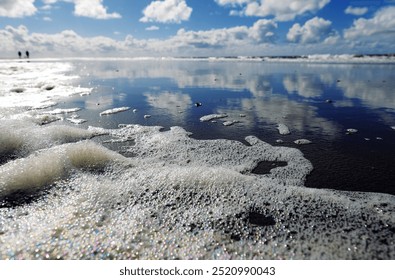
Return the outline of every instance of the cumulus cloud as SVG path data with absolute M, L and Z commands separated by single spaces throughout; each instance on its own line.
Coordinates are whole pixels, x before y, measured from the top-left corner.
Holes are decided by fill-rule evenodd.
M 287 39 L 292 42 L 307 44 L 316 43 L 320 42 L 332 36 L 332 37 L 336 35 L 332 27 L 332 22 L 318 17 L 315 17 L 307 21 L 302 27 L 299 23 L 295 23 L 290 29 L 287 35 Z
M 238 26 L 230 28 L 215 29 L 204 31 L 187 31 L 183 29 L 180 29 L 177 34 L 172 40 L 176 41 L 176 45 L 183 46 L 190 46 L 203 49 L 214 48 L 239 47 L 243 45 L 255 45 L 263 43 L 271 43 L 275 40 L 275 35 L 274 33 L 277 28 L 276 22 L 272 20 L 260 19 L 252 27 L 242 26 Z
M 345 14 L 349 14 L 357 16 L 361 16 L 367 13 L 368 12 L 368 8 L 366 7 L 355 7 L 349 6 L 344 10 Z
M 354 21 L 352 26 L 344 31 L 344 36 L 346 39 L 359 40 L 376 41 L 381 38 L 386 40 L 391 43 L 395 43 L 395 6 L 388 6 L 377 11 L 373 17 L 369 19 L 361 18 Z
M 37 9 L 34 5 L 34 0 L 1 0 L 0 3 L 0 17 L 21 18 L 19 17 L 31 16 L 35 14 L 37 10 Z
M 231 14 L 237 14 L 249 16 L 261 16 L 259 17 L 273 16 L 278 21 L 288 21 L 293 20 L 296 16 L 301 15 L 307 13 L 314 13 L 318 11 L 328 4 L 331 0 L 281 0 L 283 1 L 275 0 L 215 0 L 219 5 L 224 6 L 236 7 L 238 6 L 243 8 L 239 11 L 232 10 Z
M 107 11 L 107 7 L 104 7 L 102 3 L 104 1 L 100 0 L 74 0 L 75 6 L 74 14 L 77 16 L 88 17 L 98 19 L 110 19 L 121 18 L 121 15 L 117 13 L 108 13 Z
M 0 47 L 0 53 L 12 53 L 19 49 L 29 49 L 30 52 L 36 56 L 63 56 L 86 55 L 93 55 L 101 53 L 108 53 L 112 52 L 116 53 L 119 51 L 125 50 L 126 41 L 119 42 L 109 38 L 101 36 L 86 38 L 80 36 L 72 30 L 67 30 L 54 34 L 30 33 L 25 26 L 22 25 L 16 28 L 7 25 L 4 30 L 0 30 L 0 40 L 2 43 Z
M 87 17 L 97 19 L 114 19 L 121 18 L 121 15 L 118 13 L 112 12 L 114 13 L 108 13 L 107 8 L 103 4 L 103 0 L 41 0 L 45 5 L 40 9 L 46 10 L 50 10 L 53 4 L 61 1 L 75 4 L 74 5 L 74 16 Z
M 123 40 L 116 40 L 106 37 L 101 36 L 93 37 L 83 37 L 71 30 L 66 30 L 62 32 L 54 34 L 30 33 L 25 26 L 14 27 L 8 26 L 4 29 L 0 31 L 0 53 L 10 55 L 14 55 L 16 49 L 28 49 L 37 56 L 96 56 L 100 55 L 113 56 L 126 56 L 131 55 L 136 56 L 143 55 L 157 56 L 176 55 L 222 55 L 226 54 L 233 55 L 247 55 L 262 51 L 262 46 L 267 47 L 275 41 L 277 25 L 274 20 L 260 19 L 251 26 L 238 26 L 230 28 L 216 29 L 201 31 L 188 31 L 184 29 L 180 29 L 175 36 L 165 39 L 137 39 L 129 35 Z
M 163 1 L 154 1 L 143 10 L 144 17 L 139 20 L 142 22 L 150 22 L 171 23 L 179 23 L 189 20 L 190 16 L 192 12 L 192 8 L 188 6 L 185 0 L 165 0 Z

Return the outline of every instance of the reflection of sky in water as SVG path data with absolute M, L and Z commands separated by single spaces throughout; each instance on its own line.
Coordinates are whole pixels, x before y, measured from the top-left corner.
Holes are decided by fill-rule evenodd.
M 98 85 L 98 94 L 90 96 L 85 102 L 85 108 L 94 109 L 99 103 L 104 107 L 119 106 L 129 102 L 131 107 L 144 105 L 153 109 L 161 109 L 161 114 L 167 114 L 179 120 L 183 115 L 186 119 L 188 115 L 179 112 L 197 113 L 192 105 L 196 101 L 206 100 L 204 106 L 210 106 L 211 113 L 230 110 L 236 114 L 249 112 L 253 117 L 243 119 L 243 124 L 250 127 L 255 125 L 256 120 L 269 123 L 284 122 L 299 131 L 308 130 L 314 127 L 321 127 L 322 133 L 335 135 L 338 131 L 337 125 L 332 120 L 319 117 L 319 103 L 329 99 L 335 101 L 330 105 L 336 108 L 360 106 L 370 109 L 387 108 L 395 111 L 395 96 L 392 89 L 395 88 L 395 80 L 392 76 L 395 65 L 320 64 L 242 62 L 173 61 L 94 62 L 91 66 L 89 61 L 81 70 L 82 74 L 89 74 L 88 78 L 93 81 L 93 85 Z M 381 116 L 384 121 L 393 122 L 393 117 Z M 140 98 L 136 95 L 145 95 L 145 102 Z
M 80 115 L 90 121 L 90 125 L 109 127 L 122 123 L 137 123 L 147 125 L 160 125 L 166 129 L 172 126 L 182 126 L 197 138 L 225 138 L 242 140 L 245 136 L 254 135 L 272 144 L 276 144 L 275 139 L 283 139 L 286 146 L 294 146 L 293 141 L 299 138 L 306 138 L 313 141 L 314 145 L 299 147 L 312 162 L 315 167 L 315 177 L 321 177 L 328 181 L 336 177 L 347 177 L 349 173 L 359 169 L 359 178 L 367 184 L 362 188 L 353 187 L 354 182 L 346 181 L 337 185 L 348 184 L 347 188 L 374 191 L 378 184 L 384 185 L 387 192 L 395 193 L 394 178 L 388 176 L 394 164 L 395 152 L 392 144 L 395 140 L 395 132 L 391 128 L 395 123 L 395 82 L 394 75 L 395 65 L 385 64 L 340 64 L 298 63 L 202 61 L 178 61 L 146 60 L 148 61 L 78 62 L 81 74 L 94 89 L 90 96 L 77 98 L 73 102 L 90 110 L 83 110 Z M 136 108 L 137 112 L 129 111 L 111 116 L 100 117 L 99 112 L 112 108 L 122 106 Z M 200 122 L 199 117 L 213 113 L 227 113 L 229 118 L 212 123 Z M 277 123 L 284 123 L 291 129 L 291 135 L 280 136 L 276 128 Z M 345 135 L 346 128 L 355 128 L 359 130 L 358 134 L 353 136 Z M 236 120 L 241 121 L 229 127 L 221 125 L 224 120 Z M 193 106 L 197 102 L 202 102 L 202 107 Z M 145 114 L 153 115 L 148 119 L 143 119 Z M 337 184 L 330 181 L 330 187 Z M 384 138 L 380 142 L 376 137 Z M 320 179 L 315 180 L 321 185 Z

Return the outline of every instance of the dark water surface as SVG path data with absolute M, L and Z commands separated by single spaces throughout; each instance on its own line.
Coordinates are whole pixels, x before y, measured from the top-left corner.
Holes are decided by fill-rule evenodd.
M 139 60 L 134 61 L 76 61 L 77 71 L 82 76 L 81 85 L 94 87 L 93 93 L 87 97 L 75 97 L 68 101 L 68 106 L 77 106 L 87 109 L 79 112 L 80 117 L 90 120 L 85 125 L 98 125 L 105 128 L 113 128 L 122 123 L 162 126 L 165 131 L 173 126 L 180 126 L 191 132 L 196 139 L 231 139 L 243 141 L 246 136 L 253 135 L 270 144 L 300 148 L 315 168 L 306 181 L 306 187 L 395 194 L 395 128 L 395 79 L 395 64 L 337 64 L 285 62 L 169 60 Z M 214 113 L 226 113 L 228 118 L 210 122 L 200 122 L 199 117 Z M 132 110 L 108 116 L 98 115 L 104 110 L 128 105 Z M 280 135 L 277 129 L 279 122 L 287 125 L 292 132 L 288 135 Z M 312 144 L 300 146 L 292 142 L 302 138 L 310 140 Z M 226 120 L 240 121 L 228 127 L 221 124 Z M 358 129 L 356 133 L 346 133 L 349 128 Z M 284 143 L 276 143 L 280 138 Z M 143 117 L 151 114 L 150 118 Z M 201 106 L 194 105 L 201 102 Z

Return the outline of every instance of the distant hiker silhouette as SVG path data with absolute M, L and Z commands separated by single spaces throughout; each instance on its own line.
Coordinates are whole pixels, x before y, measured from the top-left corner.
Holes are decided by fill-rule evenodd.
M 22 54 L 19 50 L 18 53 L 19 59 L 21 59 L 22 55 Z
M 26 54 L 26 58 L 29 58 L 29 52 L 27 51 L 24 53 Z

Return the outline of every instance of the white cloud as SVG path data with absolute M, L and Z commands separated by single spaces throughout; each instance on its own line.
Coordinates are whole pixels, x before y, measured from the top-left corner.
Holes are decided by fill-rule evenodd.
M 50 10 L 53 4 L 61 1 L 74 4 L 74 16 L 87 17 L 97 19 L 114 19 L 121 18 L 121 15 L 118 13 L 112 12 L 114 13 L 108 13 L 107 8 L 103 4 L 103 0 L 41 0 L 45 5 L 40 9 L 45 10 Z
M 78 34 L 71 30 L 66 30 L 60 33 L 53 34 L 29 33 L 28 29 L 22 25 L 16 28 L 7 25 L 4 30 L 0 30 L 0 40 L 2 43 L 0 47 L 0 53 L 7 53 L 11 54 L 20 49 L 27 49 L 31 52 L 32 56 L 58 56 L 93 55 L 122 51 L 125 50 L 125 42 L 121 41 L 121 42 L 105 37 L 100 36 L 88 38 L 81 37 Z
M 273 16 L 278 21 L 288 21 L 293 20 L 296 16 L 301 15 L 307 13 L 314 13 L 318 11 L 328 4 L 331 0 L 281 0 L 283 1 L 275 0 L 216 0 L 217 3 L 222 6 L 228 6 L 235 7 L 239 6 L 242 7 L 242 10 L 238 12 L 234 10 L 230 11 L 232 15 L 241 14 L 239 15 L 254 16 L 261 16 L 259 17 Z
M 186 3 L 185 0 L 165 0 L 163 1 L 154 1 L 143 10 L 144 17 L 139 20 L 142 22 L 151 22 L 172 23 L 179 23 L 189 20 L 192 10 Z
M 278 26 L 276 22 L 272 20 L 261 19 L 254 23 L 254 24 L 248 31 L 249 37 L 253 38 L 256 42 L 261 43 L 263 43 L 274 42 L 275 36 L 274 32 L 277 28 Z
M 54 34 L 30 33 L 25 26 L 20 26 L 16 28 L 9 26 L 0 31 L 0 54 L 13 56 L 16 49 L 29 49 L 34 57 L 55 56 L 134 56 L 158 56 L 207 55 L 251 55 L 262 52 L 262 47 L 266 48 L 274 42 L 277 25 L 273 20 L 261 19 L 251 26 L 238 26 L 230 28 L 216 29 L 204 31 L 188 31 L 181 29 L 173 36 L 167 39 L 137 39 L 129 35 L 123 40 L 116 40 L 106 37 L 99 36 L 95 37 L 83 37 L 71 30 L 66 30 L 62 32 Z
M 332 22 L 318 17 L 315 17 L 307 21 L 302 27 L 299 23 L 295 23 L 290 29 L 287 35 L 287 39 L 292 42 L 307 44 L 316 43 L 320 42 L 327 38 L 336 35 L 332 28 Z
M 107 11 L 107 7 L 104 7 L 102 3 L 104 1 L 100 0 L 74 0 L 75 6 L 74 15 L 79 16 L 88 17 L 98 19 L 112 19 L 121 18 L 121 15 L 117 13 L 108 13 Z
M 274 33 L 277 28 L 277 24 L 272 20 L 261 19 L 254 23 L 254 25 L 250 27 L 244 26 L 238 26 L 230 28 L 216 29 L 205 31 L 187 31 L 183 29 L 179 30 L 176 36 L 172 38 L 174 45 L 181 47 L 191 47 L 199 49 L 215 49 L 238 48 L 242 46 L 250 45 L 255 46 L 264 43 L 271 43 L 274 41 L 275 37 Z
M 35 14 L 37 10 L 37 9 L 34 5 L 34 0 L 1 0 L 0 3 L 0 17 L 21 18 L 19 17 L 31 16 Z
M 43 20 L 49 22 L 53 21 L 52 20 L 52 18 L 48 17 L 43 17 Z
M 343 32 L 346 39 L 353 40 L 380 41 L 380 38 L 385 41 L 389 43 L 395 43 L 395 6 L 388 6 L 377 11 L 373 17 L 369 19 L 361 18 L 354 21 L 353 26 Z
M 367 13 L 368 12 L 368 8 L 366 7 L 356 7 L 348 6 L 344 12 L 346 13 L 344 14 L 349 14 L 357 16 L 361 16 Z
M 144 30 L 150 31 L 154 31 L 159 30 L 159 27 L 157 26 L 153 25 L 148 27 Z

